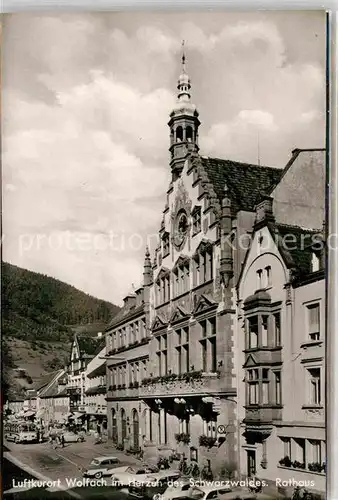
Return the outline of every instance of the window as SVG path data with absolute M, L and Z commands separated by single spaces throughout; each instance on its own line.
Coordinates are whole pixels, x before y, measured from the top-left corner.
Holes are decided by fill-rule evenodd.
M 202 357 L 202 368 L 203 372 L 217 372 L 217 359 L 216 336 L 216 318 L 212 318 L 207 320 L 200 323 L 201 329 L 201 335 L 202 339 L 200 341 Z
M 175 295 L 177 296 L 188 291 L 190 288 L 190 262 L 188 261 L 184 261 L 186 262 L 182 262 L 175 268 L 174 273 Z
M 196 234 L 200 232 L 201 230 L 201 207 L 196 207 L 196 208 L 193 212 L 192 216 L 193 220 L 193 234 Z
M 169 233 L 165 232 L 163 236 L 163 257 L 166 257 L 170 252 L 170 242 Z
M 258 316 L 253 316 L 248 318 L 248 349 L 257 348 L 258 344 Z
M 311 266 L 311 270 L 312 272 L 316 272 L 319 271 L 320 267 L 320 260 L 316 253 L 312 253 Z
M 261 289 L 262 287 L 262 269 L 258 269 L 260 270 L 257 270 L 257 289 Z
M 274 338 L 275 346 L 280 346 L 281 344 L 281 325 L 280 312 L 277 312 L 273 314 L 274 334 Z
M 313 440 L 311 441 L 312 447 L 312 458 L 313 462 L 322 464 L 321 444 L 322 443 L 318 440 Z
M 157 305 L 159 305 L 166 302 L 170 300 L 170 276 L 171 275 L 167 274 L 165 276 L 161 276 L 156 282 L 156 293 Z
M 259 387 L 259 378 L 258 369 L 251 369 L 247 371 L 247 375 L 248 397 L 248 404 L 251 405 L 255 405 L 259 404 L 259 393 L 258 395 Z
M 209 437 L 217 438 L 217 418 L 216 416 L 212 416 L 209 420 L 203 420 L 203 434 Z
M 316 304 L 312 304 L 307 306 L 308 326 L 308 334 L 310 339 L 314 341 L 319 340 L 320 336 L 320 305 L 321 304 L 317 303 Z
M 202 284 L 209 280 L 213 279 L 213 250 L 211 244 L 206 247 L 202 249 L 194 258 L 194 286 Z
M 275 399 L 275 403 L 276 405 L 280 405 L 282 404 L 281 389 L 281 373 L 280 371 L 276 371 L 275 373 L 274 371 L 274 385 Z
M 268 346 L 268 317 L 267 315 L 263 315 L 262 318 L 262 328 L 261 333 L 262 337 L 261 342 L 262 346 Z
M 264 405 L 269 403 L 269 370 L 264 368 L 262 370 L 262 404 Z
M 176 348 L 177 356 L 177 361 L 178 373 L 181 374 L 189 372 L 189 328 L 188 327 L 176 330 L 177 340 L 177 344 Z
M 176 130 L 176 142 L 182 142 L 183 138 L 183 130 L 181 126 L 178 126 Z
M 309 393 L 310 398 L 309 403 L 312 405 L 320 405 L 321 403 L 321 377 L 320 368 L 311 368 L 313 369 L 308 369 L 310 386 L 310 395 Z
M 160 377 L 161 376 L 166 375 L 168 372 L 167 346 L 167 334 L 165 334 L 158 337 L 157 338 L 158 347 L 157 352 L 158 373 Z
M 284 452 L 283 456 L 291 458 L 291 438 L 283 438 L 284 446 Z
M 189 417 L 185 417 L 187 418 L 180 419 L 179 424 L 179 432 L 181 433 L 190 434 L 190 426 Z

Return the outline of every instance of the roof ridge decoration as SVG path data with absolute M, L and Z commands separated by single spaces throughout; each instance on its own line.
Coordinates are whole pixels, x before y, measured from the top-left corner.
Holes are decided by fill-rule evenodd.
M 221 214 L 221 205 L 219 201 L 215 191 L 212 183 L 209 178 L 205 169 L 202 162 L 201 156 L 197 154 L 193 154 L 195 155 L 191 155 L 191 168 L 196 168 L 198 176 L 198 181 L 202 186 L 204 190 L 207 194 L 209 202 L 209 206 L 214 210 L 214 214 L 218 219 Z

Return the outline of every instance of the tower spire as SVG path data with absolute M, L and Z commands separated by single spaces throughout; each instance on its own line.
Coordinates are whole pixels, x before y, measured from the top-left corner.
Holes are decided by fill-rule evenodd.
M 182 66 L 182 73 L 186 73 L 185 63 L 186 59 L 185 52 L 185 40 L 182 40 L 182 56 L 181 60 Z
M 192 104 L 190 91 L 191 87 L 190 79 L 186 70 L 186 63 L 185 40 L 182 40 L 181 47 L 181 73 L 178 80 L 177 87 L 178 90 L 176 103 L 170 115 L 170 119 L 168 123 L 170 130 L 170 147 L 169 149 L 171 158 L 170 163 L 173 176 L 173 181 L 177 179 L 182 171 L 186 160 L 190 154 L 197 153 L 199 149 L 198 142 L 199 114 L 194 104 Z

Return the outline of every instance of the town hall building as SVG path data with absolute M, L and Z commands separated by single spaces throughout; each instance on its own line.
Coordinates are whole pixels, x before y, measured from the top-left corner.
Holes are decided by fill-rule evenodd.
M 244 375 L 242 345 L 239 341 L 237 286 L 255 225 L 257 206 L 271 195 L 275 201 L 275 216 L 292 224 L 298 224 L 296 218 L 313 216 L 314 220 L 307 220 L 307 227 L 320 229 L 324 218 L 324 150 L 295 150 L 285 169 L 275 168 L 207 157 L 200 154 L 198 141 L 200 122 L 198 110 L 191 100 L 191 83 L 185 67 L 185 58 L 183 54 L 182 71 L 178 81 L 177 102 L 169 117 L 170 158 L 171 180 L 164 205 L 158 237 L 158 245 L 151 256 L 147 248 L 144 266 L 144 281 L 141 287 L 125 298 L 124 306 L 106 330 L 108 395 L 107 400 L 108 431 L 110 438 L 121 447 L 135 449 L 142 447 L 146 456 L 179 453 L 202 467 L 208 460 L 215 474 L 222 468 L 247 474 L 239 469 L 243 452 L 242 431 L 238 421 L 239 405 L 244 404 L 238 394 L 242 387 L 239 382 Z M 303 184 L 309 179 L 311 186 L 307 194 Z M 292 196 L 287 195 L 292 188 Z

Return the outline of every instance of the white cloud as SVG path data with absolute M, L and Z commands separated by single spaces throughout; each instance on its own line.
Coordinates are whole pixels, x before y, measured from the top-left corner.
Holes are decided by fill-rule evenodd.
M 324 129 L 324 60 L 296 57 L 290 62 L 290 43 L 273 13 L 257 17 L 216 13 L 187 21 L 187 15 L 141 16 L 134 22 L 113 14 L 82 14 L 51 16 L 12 16 L 7 23 L 4 62 L 3 146 L 4 206 L 4 230 L 6 237 L 3 254 L 5 260 L 55 276 L 98 296 L 117 302 L 141 276 L 146 235 L 156 233 L 161 219 L 170 172 L 168 161 L 169 132 L 167 122 L 175 97 L 182 38 L 186 39 L 187 67 L 192 79 L 192 96 L 199 109 L 202 123 L 200 133 L 201 153 L 251 162 L 257 162 L 258 130 L 263 164 L 284 166 L 293 147 L 323 147 Z M 80 235 L 101 243 L 86 250 L 63 245 L 57 249 L 48 244 L 68 232 L 76 239 Z M 20 249 L 20 242 L 41 233 L 46 238 L 43 248 Z M 303 43 L 314 44 L 310 22 L 308 30 L 301 32 Z M 106 246 L 112 233 L 119 236 L 118 247 Z

